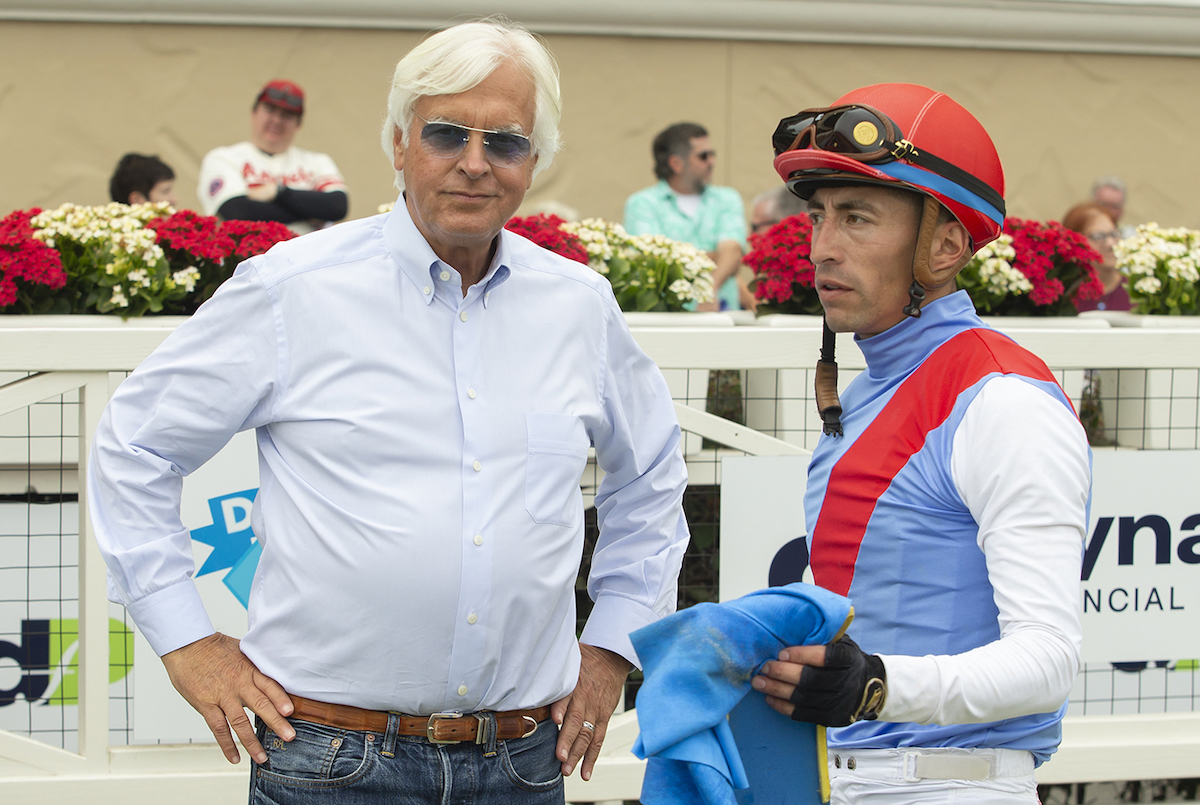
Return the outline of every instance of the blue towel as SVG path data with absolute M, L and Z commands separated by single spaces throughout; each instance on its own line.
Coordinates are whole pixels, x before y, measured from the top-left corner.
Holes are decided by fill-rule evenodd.
M 640 734 L 633 750 L 638 757 L 648 758 L 641 799 L 647 805 L 736 805 L 734 789 L 748 789 L 749 783 L 727 720 L 727 715 L 751 689 L 751 680 L 761 665 L 787 646 L 828 643 L 838 633 L 851 613 L 850 600 L 810 584 L 796 583 L 755 592 L 729 603 L 696 605 L 634 632 L 630 637 L 641 661 L 645 678 L 636 698 Z

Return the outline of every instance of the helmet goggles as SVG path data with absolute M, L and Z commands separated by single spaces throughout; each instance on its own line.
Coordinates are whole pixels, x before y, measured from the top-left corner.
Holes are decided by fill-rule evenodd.
M 864 104 L 851 104 L 831 107 L 805 110 L 781 120 L 772 137 L 772 143 L 777 157 L 791 150 L 808 150 L 829 152 L 869 165 L 876 166 L 899 162 L 912 164 L 942 177 L 974 194 L 992 207 L 989 217 L 1003 221 L 1005 206 L 1002 196 L 991 187 L 974 176 L 924 149 L 919 149 L 906 139 L 901 129 L 885 113 Z M 901 173 L 893 178 L 906 179 Z
M 881 112 L 865 105 L 852 104 L 821 109 L 810 109 L 781 120 L 772 138 L 776 156 L 790 150 L 809 148 L 843 154 L 865 163 L 888 161 L 902 155 L 904 146 L 911 148 L 894 122 Z

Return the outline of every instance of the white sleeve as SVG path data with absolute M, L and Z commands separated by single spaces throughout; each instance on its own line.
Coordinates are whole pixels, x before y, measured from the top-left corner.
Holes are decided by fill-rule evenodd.
M 1086 530 L 1086 510 L 1090 488 L 1090 454 L 1083 428 L 1072 412 L 1050 394 L 1017 377 L 999 377 L 988 382 L 972 402 L 954 437 L 950 469 L 955 485 L 979 527 L 978 544 L 983 551 L 999 614 L 1000 640 L 958 655 L 913 657 L 884 655 L 889 691 L 880 720 L 944 724 L 978 723 L 1055 710 L 1065 701 L 1079 669 L 1082 639 L 1079 606 L 1080 571 Z
M 236 146 L 214 149 L 206 154 L 201 163 L 197 191 L 204 215 L 215 216 L 220 206 L 230 199 L 246 195 L 249 189 L 242 172 L 242 167 L 235 153 Z
M 268 296 L 254 268 L 255 258 L 240 265 L 237 271 L 200 310 L 168 337 L 118 388 L 103 413 L 93 439 L 87 482 L 89 511 L 99 546 L 109 570 L 109 597 L 124 605 L 159 656 L 211 634 L 213 629 L 192 578 L 195 569 L 189 532 L 179 518 L 183 479 L 220 450 L 236 432 L 269 422 L 280 375 L 280 351 L 274 315 Z
M 313 189 L 321 192 L 341 191 L 345 192 L 347 188 L 343 177 L 331 157 L 323 153 L 314 153 L 314 178 Z

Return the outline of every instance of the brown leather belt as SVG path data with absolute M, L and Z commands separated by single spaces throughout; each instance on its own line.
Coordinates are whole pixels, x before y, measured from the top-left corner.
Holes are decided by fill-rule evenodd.
M 424 716 L 414 716 L 396 713 L 399 717 L 399 735 L 425 737 L 430 743 L 439 744 L 470 742 L 485 745 L 491 736 L 487 734 L 488 718 L 482 713 L 465 714 L 453 711 Z M 363 709 L 346 705 L 325 703 L 293 695 L 291 699 L 294 705 L 293 718 L 349 730 L 386 733 L 390 712 Z M 539 722 L 550 716 L 549 705 L 537 708 L 494 713 L 497 725 L 496 740 L 513 740 L 533 734 Z

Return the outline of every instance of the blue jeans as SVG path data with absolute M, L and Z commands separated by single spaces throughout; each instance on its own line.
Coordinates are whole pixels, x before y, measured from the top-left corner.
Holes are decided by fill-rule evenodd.
M 295 719 L 289 719 L 297 734 L 294 740 L 286 743 L 260 721 L 256 733 L 269 758 L 263 765 L 253 764 L 250 789 L 250 805 L 315 805 L 320 802 L 341 805 L 458 805 L 563 805 L 565 792 L 559 763 L 554 754 L 559 729 L 550 719 L 540 723 L 533 734 L 524 738 L 481 745 L 470 743 L 435 745 L 421 738 L 396 735 L 399 721 L 393 716 L 385 733 L 351 731 Z

